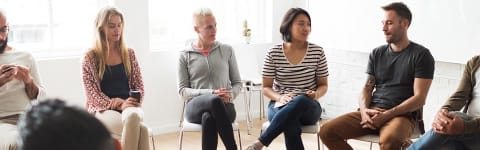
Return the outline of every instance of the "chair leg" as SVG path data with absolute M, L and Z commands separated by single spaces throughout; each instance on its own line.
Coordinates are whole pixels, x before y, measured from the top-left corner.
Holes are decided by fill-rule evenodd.
M 180 132 L 179 145 L 179 150 L 182 150 L 182 146 L 183 138 L 184 131 L 182 129 Z
M 240 150 L 243 150 L 242 146 L 241 137 L 240 130 L 237 130 L 238 135 L 239 143 Z
M 259 90 L 258 94 L 259 92 L 259 109 L 260 107 L 259 111 L 260 109 L 259 116 L 260 120 L 262 120 L 263 116 L 262 117 L 263 113 L 263 102 L 262 95 L 263 97 L 261 90 Z
M 151 136 L 152 143 L 153 149 L 154 150 L 156 150 L 154 138 L 154 136 Z
M 317 149 L 320 150 L 320 140 L 318 135 L 316 135 L 317 139 Z

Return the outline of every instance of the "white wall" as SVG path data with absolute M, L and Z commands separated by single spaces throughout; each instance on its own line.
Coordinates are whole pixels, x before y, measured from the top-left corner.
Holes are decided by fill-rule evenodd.
M 480 11 L 476 6 L 480 6 L 480 1 L 472 0 L 401 0 L 409 7 L 413 15 L 411 25 L 409 28 L 409 36 L 410 40 L 420 43 L 429 49 L 436 60 L 440 61 L 458 63 L 464 63 L 474 55 L 480 54 L 480 47 L 478 43 L 480 36 Z M 384 17 L 384 12 L 381 7 L 397 0 L 376 1 L 366 0 L 337 0 L 333 1 L 319 0 L 310 0 L 310 11 L 312 18 L 312 34 L 311 39 L 326 47 L 355 51 L 369 52 L 375 47 L 386 42 L 383 34 L 381 21 Z

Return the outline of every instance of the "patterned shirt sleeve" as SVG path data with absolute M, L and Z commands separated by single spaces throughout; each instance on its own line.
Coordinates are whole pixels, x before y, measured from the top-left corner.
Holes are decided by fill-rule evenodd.
M 136 89 L 140 91 L 141 93 L 140 103 L 144 102 L 143 101 L 144 95 L 144 89 L 143 80 L 140 67 L 138 61 L 137 61 L 135 53 L 133 49 L 129 49 L 129 53 L 131 64 L 131 74 L 129 78 L 129 85 L 131 89 Z
M 98 73 L 94 54 L 92 52 L 88 52 L 90 53 L 87 53 L 83 61 L 82 66 L 82 74 L 84 87 L 86 94 L 86 99 L 87 97 L 86 103 L 87 111 L 91 113 L 94 113 L 98 111 L 108 110 L 111 106 L 111 101 L 109 97 L 104 94 L 101 90 L 100 85 L 100 81 L 98 77 Z

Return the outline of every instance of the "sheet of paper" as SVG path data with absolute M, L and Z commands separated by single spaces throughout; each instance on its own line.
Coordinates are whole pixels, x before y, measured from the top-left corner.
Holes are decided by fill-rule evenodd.
M 278 108 L 285 105 L 285 104 L 279 102 L 275 102 L 274 107 L 274 108 Z

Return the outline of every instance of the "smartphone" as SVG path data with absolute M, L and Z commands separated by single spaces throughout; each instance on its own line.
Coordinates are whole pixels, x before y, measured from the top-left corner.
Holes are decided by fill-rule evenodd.
M 12 67 L 8 67 L 2 71 L 2 74 L 4 74 L 8 72 L 14 68 Z
M 137 101 L 138 103 L 140 100 L 141 94 L 139 90 L 130 90 L 129 94 L 131 98 L 132 97 L 135 98 Z

